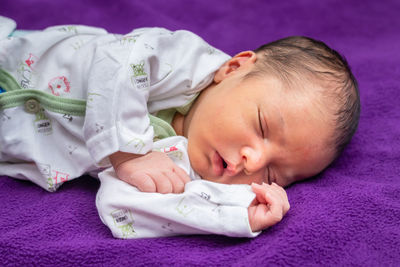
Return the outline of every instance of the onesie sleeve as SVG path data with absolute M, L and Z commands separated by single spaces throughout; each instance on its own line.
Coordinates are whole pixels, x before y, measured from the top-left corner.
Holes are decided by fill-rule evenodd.
M 102 39 L 102 43 L 97 44 L 88 82 L 87 104 L 84 128 L 84 138 L 90 154 L 98 165 L 105 167 L 108 163 L 108 156 L 117 151 L 139 154 L 144 154 L 152 149 L 154 132 L 149 119 L 148 114 L 165 108 L 182 106 L 191 100 L 195 95 L 212 81 L 214 73 L 229 57 L 225 54 L 213 48 L 199 37 L 187 31 L 179 31 L 173 32 L 160 28 L 142 28 L 123 36 L 113 35 Z
M 172 194 L 144 193 L 116 178 L 114 170 L 110 168 L 100 174 L 101 185 L 97 194 L 96 203 L 101 220 L 109 227 L 114 237 L 127 239 L 134 238 L 145 238 L 170 236 L 190 234 L 216 234 L 234 237 L 256 237 L 261 232 L 252 232 L 249 224 L 247 208 L 255 197 L 249 185 L 230 185 L 214 183 L 203 180 L 197 180 L 187 183 L 183 194 Z
M 11 19 L 6 17 L 0 16 L 0 40 L 7 38 L 16 28 L 16 23 L 15 21 Z

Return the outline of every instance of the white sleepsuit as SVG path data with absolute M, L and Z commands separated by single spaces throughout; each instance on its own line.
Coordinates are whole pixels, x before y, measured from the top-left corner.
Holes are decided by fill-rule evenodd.
M 15 25 L 9 20 L 0 16 L 0 174 L 30 180 L 49 191 L 54 191 L 64 182 L 81 176 L 86 173 L 96 173 L 110 167 L 108 156 L 117 151 L 144 154 L 153 149 L 161 150 L 181 146 L 180 150 L 168 153 L 171 158 L 182 152 L 183 161 L 176 158 L 192 178 L 196 179 L 185 150 L 186 139 L 182 137 L 168 137 L 176 135 L 169 124 L 175 111 L 185 114 L 199 92 L 211 83 L 215 71 L 230 57 L 210 46 L 199 37 L 187 31 L 172 32 L 161 28 L 140 28 L 126 35 L 109 34 L 104 29 L 82 26 L 58 26 L 16 37 L 6 37 L 7 27 L 11 33 Z M 114 170 L 110 168 L 99 174 L 101 185 L 96 201 L 100 216 L 116 237 L 127 238 L 153 237 L 189 233 L 214 233 L 235 236 L 255 236 L 248 226 L 247 207 L 254 197 L 249 186 L 225 185 L 211 183 L 201 180 L 188 183 L 183 194 L 152 194 L 140 192 L 135 188 L 115 178 Z M 204 194 L 209 195 L 209 199 L 205 201 Z M 244 193 L 239 199 L 238 192 Z
M 188 173 L 192 181 L 186 184 L 184 192 L 180 194 L 142 193 L 135 187 L 129 185 L 117 178 L 112 167 L 98 174 L 101 185 L 97 194 L 96 203 L 101 219 L 111 230 L 114 236 L 120 238 L 135 238 L 169 236 L 184 234 L 207 234 L 211 233 L 239 237 L 256 237 L 261 232 L 252 232 L 249 225 L 247 208 L 253 200 L 255 196 L 249 185 L 229 185 L 215 183 L 200 179 L 190 166 L 189 158 L 187 154 L 187 138 L 180 136 L 173 136 L 154 142 L 154 149 L 165 153 L 180 167 Z

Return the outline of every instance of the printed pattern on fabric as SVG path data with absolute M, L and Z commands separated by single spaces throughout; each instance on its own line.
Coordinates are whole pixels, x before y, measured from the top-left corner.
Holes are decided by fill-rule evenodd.
M 0 110 L 1 119 L 0 130 L 0 162 L 8 162 L 0 168 L 0 174 L 30 180 L 50 191 L 56 190 L 63 182 L 77 178 L 84 174 L 110 166 L 107 156 L 117 151 L 144 154 L 153 148 L 154 131 L 149 116 L 161 110 L 184 106 L 212 81 L 213 73 L 230 57 L 220 51 L 212 48 L 198 36 L 186 31 L 173 32 L 160 28 L 140 28 L 126 35 L 110 34 L 103 29 L 93 27 L 70 25 L 63 25 L 0 40 L 0 67 L 3 71 L 0 78 L 0 101 L 7 99 L 7 107 Z M 6 89 L 2 83 L 3 74 L 12 77 L 17 85 Z M 82 102 L 85 103 L 85 110 L 81 112 Z M 74 113 L 73 106 L 80 110 Z M 16 172 L 19 167 L 25 172 Z M 11 97 L 11 92 L 15 93 L 15 98 Z M 25 168 L 26 163 L 33 164 Z M 185 57 L 180 56 L 184 50 Z
M 248 185 L 228 185 L 209 182 L 201 179 L 191 168 L 187 150 L 187 139 L 181 136 L 165 138 L 154 143 L 154 150 L 166 153 L 173 162 L 189 174 L 192 181 L 186 184 L 184 193 L 178 194 L 141 193 L 134 187 L 116 178 L 114 170 L 110 168 L 99 174 L 101 185 L 96 198 L 96 203 L 101 219 L 110 229 L 115 237 L 125 239 L 167 236 L 183 234 L 207 234 L 211 233 L 237 236 L 256 237 L 260 232 L 253 233 L 249 225 L 247 208 L 255 196 Z

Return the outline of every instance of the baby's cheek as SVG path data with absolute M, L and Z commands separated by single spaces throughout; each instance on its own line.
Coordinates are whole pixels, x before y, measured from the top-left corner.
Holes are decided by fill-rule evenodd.
M 191 168 L 199 175 L 203 178 L 204 175 L 205 177 L 205 172 L 207 165 L 205 160 L 201 160 L 200 153 L 193 152 L 193 150 L 189 149 L 188 150 L 188 155 L 190 163 Z

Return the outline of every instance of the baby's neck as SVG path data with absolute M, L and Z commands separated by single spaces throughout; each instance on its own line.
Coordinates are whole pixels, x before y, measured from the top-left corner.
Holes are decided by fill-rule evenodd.
M 186 115 L 183 115 L 177 112 L 175 114 L 171 124 L 175 131 L 177 135 L 186 136 L 184 137 L 188 138 L 188 133 L 192 117 L 193 117 L 196 112 L 198 105 L 200 105 L 207 94 L 215 87 L 215 83 L 211 83 L 207 88 L 203 89 L 199 95 L 194 101 L 193 105 L 190 108 L 190 109 Z
M 178 112 L 176 112 L 173 119 L 171 123 L 171 125 L 174 129 L 177 135 L 182 136 L 184 135 L 184 130 L 183 132 L 184 124 L 184 120 L 185 116 Z

